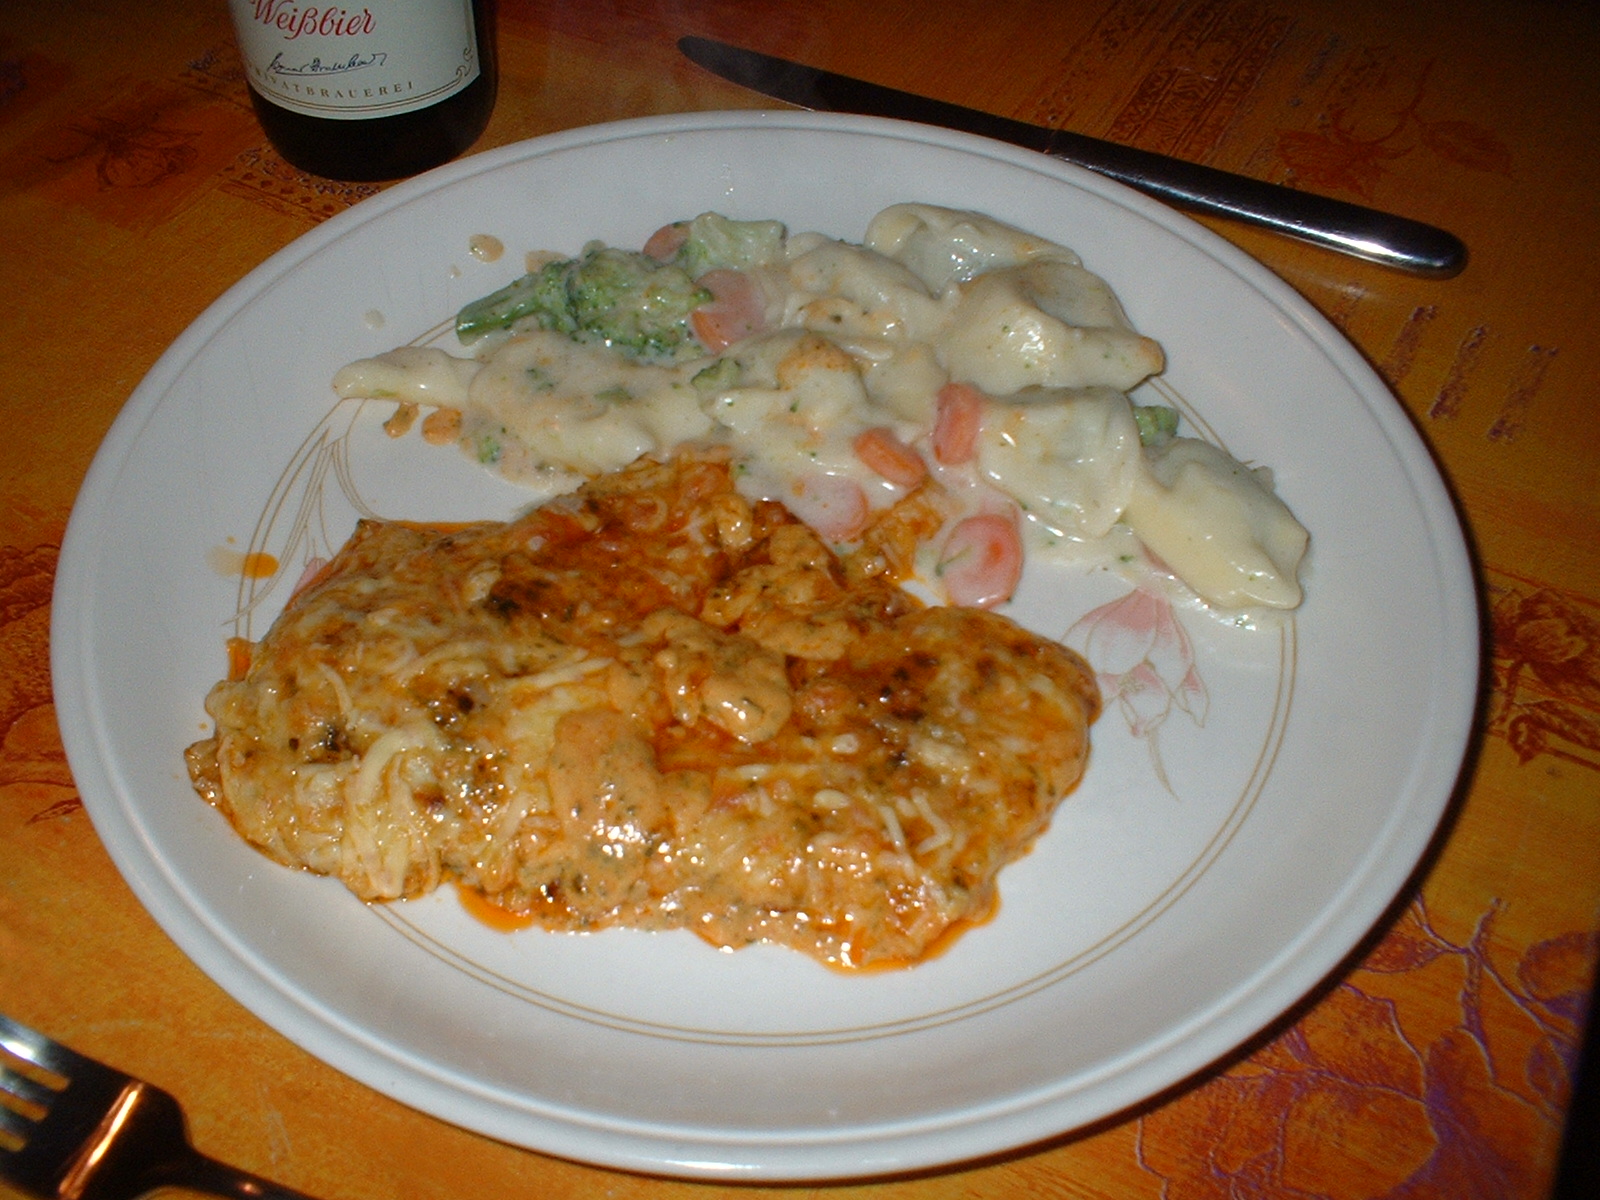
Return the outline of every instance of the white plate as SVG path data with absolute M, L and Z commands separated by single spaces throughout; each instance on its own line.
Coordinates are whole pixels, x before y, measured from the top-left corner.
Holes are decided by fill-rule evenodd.
M 658 118 L 574 131 L 475 156 L 394 188 L 325 223 L 249 274 L 178 339 L 134 393 L 97 456 L 71 519 L 54 598 L 54 690 L 72 769 L 95 826 L 139 897 L 187 954 L 254 1013 L 321 1058 L 386 1094 L 483 1134 L 567 1157 L 667 1174 L 766 1179 L 856 1176 L 950 1163 L 1070 1131 L 1150 1097 L 1235 1050 L 1332 972 L 1404 887 L 1446 809 L 1465 746 L 1476 683 L 1476 606 L 1460 529 L 1428 455 L 1392 397 L 1349 345 L 1276 277 L 1187 219 L 1119 186 L 1037 155 L 926 128 L 834 115 L 731 113 Z M 1280 491 L 1314 534 L 1307 603 L 1294 618 L 1240 629 L 1179 606 L 1202 691 L 1179 692 L 1153 738 L 1115 703 L 1097 727 L 1090 773 L 1031 855 L 1004 872 L 999 917 L 914 970 L 849 976 L 768 946 L 721 954 L 687 935 L 495 933 L 468 917 L 450 894 L 370 909 L 330 882 L 276 866 L 249 849 L 188 787 L 180 752 L 207 729 L 201 705 L 244 602 L 259 637 L 304 556 L 347 536 L 359 499 L 388 517 L 508 516 L 525 498 L 452 452 L 381 434 L 377 409 L 334 411 L 329 379 L 343 362 L 427 334 L 460 305 L 516 275 L 525 249 L 575 251 L 589 238 L 636 247 L 660 223 L 711 209 L 857 240 L 878 208 L 908 199 L 981 210 L 1073 247 L 1116 288 L 1137 326 L 1167 348 L 1165 391 L 1236 456 L 1274 466 Z M 1031 568 L 1013 615 L 1054 636 L 1128 589 L 1109 573 Z M 252 590 L 226 564 L 251 547 L 280 555 L 286 577 Z M 1171 633 L 1149 656 L 1175 685 L 1187 663 Z M 474 233 L 499 236 L 507 255 L 488 265 L 468 253 Z

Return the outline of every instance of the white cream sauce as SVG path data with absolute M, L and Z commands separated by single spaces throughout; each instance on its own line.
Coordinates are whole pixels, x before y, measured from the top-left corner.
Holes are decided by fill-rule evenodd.
M 1127 391 L 1165 367 L 1160 345 L 1135 331 L 1114 294 L 1072 251 L 978 214 L 907 203 L 878 214 L 859 246 L 812 233 L 772 237 L 768 260 L 739 264 L 753 285 L 759 331 L 716 354 L 668 365 L 639 362 L 598 344 L 535 329 L 484 338 L 473 357 L 411 346 L 348 365 L 333 380 L 337 394 L 458 409 L 463 449 L 510 478 L 542 486 L 572 484 L 688 441 L 730 445 L 741 487 L 751 497 L 780 499 L 826 535 L 849 540 L 840 505 L 884 509 L 909 491 L 864 462 L 857 441 L 870 430 L 914 451 L 954 499 L 955 514 L 1011 511 L 1030 553 L 1058 554 L 1100 544 L 1124 554 L 1130 533 L 1205 601 L 1225 607 L 1295 607 L 1302 597 L 1297 576 L 1308 536 L 1264 478 L 1206 442 L 1180 437 L 1159 448 L 1142 447 Z M 934 450 L 940 389 L 953 382 L 975 385 L 986 397 L 972 453 L 953 465 Z

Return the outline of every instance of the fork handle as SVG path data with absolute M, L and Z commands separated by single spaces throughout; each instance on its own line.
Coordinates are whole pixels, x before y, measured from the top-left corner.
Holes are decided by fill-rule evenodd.
M 196 1153 L 192 1156 L 174 1163 L 163 1173 L 158 1186 L 183 1188 L 220 1197 L 230 1197 L 239 1200 L 315 1200 L 304 1193 Z

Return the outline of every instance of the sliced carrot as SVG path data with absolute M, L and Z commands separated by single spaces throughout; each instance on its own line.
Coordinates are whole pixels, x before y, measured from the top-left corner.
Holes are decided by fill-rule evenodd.
M 860 535 L 866 525 L 870 511 L 865 493 L 855 481 L 845 476 L 830 475 L 819 472 L 803 475 L 795 481 L 787 504 L 793 514 L 827 540 L 837 542 L 849 541 Z
M 864 465 L 890 482 L 903 487 L 913 487 L 928 475 L 927 465 L 917 452 L 898 438 L 893 431 L 885 427 L 880 426 L 867 429 L 856 438 L 854 444 L 855 453 Z
M 659 262 L 670 262 L 688 239 L 689 229 L 687 222 L 678 222 L 664 226 L 656 231 L 645 243 L 642 252 L 647 256 Z
M 707 272 L 695 282 L 711 291 L 714 299 L 691 313 L 691 322 L 696 335 L 710 352 L 718 353 L 735 343 L 761 330 L 766 324 L 765 301 L 752 277 L 741 271 L 719 268 Z
M 951 604 L 988 608 L 1010 598 L 1020 580 L 1023 563 L 1023 548 L 1019 532 L 1013 519 L 996 514 L 981 514 L 961 520 L 952 530 L 941 551 L 936 570 Z
M 970 383 L 955 382 L 947 384 L 939 390 L 932 440 L 935 457 L 941 464 L 956 465 L 971 461 L 975 455 L 978 435 L 982 426 L 986 396 Z

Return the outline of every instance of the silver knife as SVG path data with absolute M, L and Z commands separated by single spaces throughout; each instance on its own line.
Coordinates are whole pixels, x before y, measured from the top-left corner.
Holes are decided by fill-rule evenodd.
M 1467 253 L 1462 241 L 1444 230 L 1400 216 L 1067 131 L 1035 125 L 841 75 L 704 38 L 684 36 L 677 45 L 686 57 L 717 75 L 768 96 L 808 109 L 894 118 L 976 134 L 1051 155 L 1111 177 L 1183 209 L 1237 220 L 1370 261 L 1434 279 L 1454 276 L 1465 266 Z

